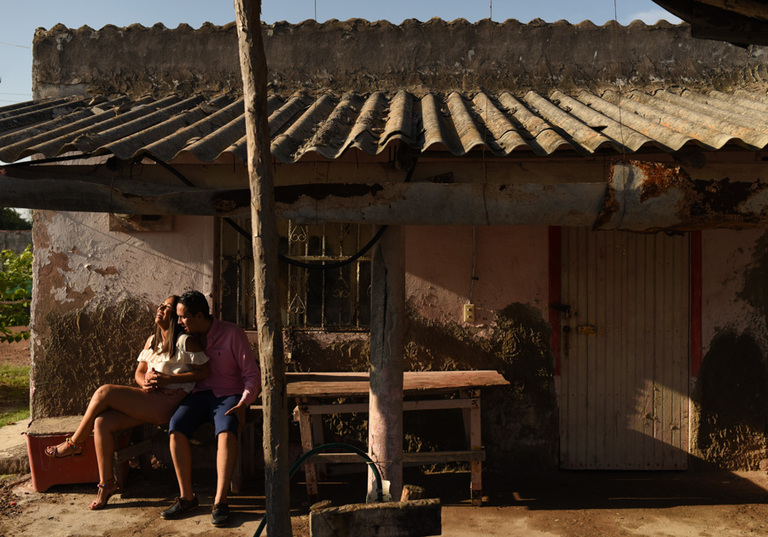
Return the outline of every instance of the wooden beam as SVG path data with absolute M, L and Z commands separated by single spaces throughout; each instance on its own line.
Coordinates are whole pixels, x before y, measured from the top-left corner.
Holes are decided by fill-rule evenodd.
M 411 183 L 293 185 L 274 187 L 275 211 L 278 216 L 304 223 L 344 222 L 396 225 L 535 225 L 581 226 L 641 231 L 686 231 L 702 229 L 768 227 L 768 184 L 759 181 L 705 180 L 691 178 L 682 167 L 638 161 L 613 163 L 607 183 L 505 184 L 415 182 Z M 77 175 L 52 176 L 44 170 L 10 167 L 0 169 L 0 206 L 25 208 L 134 214 L 177 214 L 231 216 L 248 215 L 250 193 L 247 189 L 225 189 L 213 190 L 119 179 L 114 180 Z
M 768 44 L 768 26 L 766 16 L 768 10 L 758 2 L 750 2 L 727 0 L 654 0 L 654 2 L 691 25 L 691 34 L 694 38 L 724 41 L 741 46 Z
M 350 189 L 350 195 L 344 195 L 325 186 L 305 190 L 294 197 L 280 195 L 277 204 L 278 211 L 282 217 L 302 223 L 317 223 L 325 221 L 338 221 L 385 224 L 448 225 L 515 225 L 538 224 L 590 226 L 602 206 L 606 187 L 606 183 L 530 184 L 518 185 L 473 183 L 447 184 L 419 182 L 368 185 L 368 191 Z
M 370 350 L 369 441 L 369 455 L 380 470 L 382 479 L 390 482 L 389 490 L 392 498 L 399 498 L 402 490 L 403 434 L 403 367 L 405 319 L 405 260 L 404 229 L 398 226 L 390 226 L 383 234 L 374 252 L 371 267 L 371 325 Z M 375 482 L 373 474 L 369 468 L 369 494 L 375 491 Z
M 43 170 L 17 167 L 0 168 L 0 205 L 22 208 L 90 212 L 106 212 L 142 215 L 147 214 L 162 215 L 169 214 L 212 215 L 226 216 L 247 214 L 250 208 L 250 190 L 246 188 L 240 189 L 203 189 L 185 186 L 145 182 L 122 178 L 110 179 L 68 174 L 54 175 Z
M 267 533 L 274 537 L 290 537 L 292 533 L 290 510 L 288 434 L 288 419 L 278 281 L 278 236 L 274 206 L 274 184 L 270 162 L 270 141 L 267 108 L 267 68 L 262 39 L 260 14 L 261 0 L 235 0 L 238 41 L 244 92 L 249 181 L 251 193 L 251 213 L 255 282 L 256 319 L 258 331 L 258 342 L 262 379 L 262 398 L 264 418 L 263 431 L 263 446 L 265 462 L 265 485 Z
M 703 4 L 718 8 L 728 12 L 751 18 L 753 18 L 764 21 L 768 21 L 768 7 L 764 1 L 746 0 L 698 0 Z

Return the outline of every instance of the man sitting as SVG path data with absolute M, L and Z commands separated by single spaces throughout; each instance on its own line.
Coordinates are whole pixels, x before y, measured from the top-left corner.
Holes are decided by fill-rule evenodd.
M 235 324 L 215 319 L 210 315 L 208 302 L 202 293 L 190 290 L 179 298 L 177 308 L 179 322 L 187 333 L 197 336 L 209 359 L 210 372 L 208 378 L 197 383 L 191 393 L 183 400 L 171 419 L 169 424 L 170 448 L 179 486 L 180 493 L 171 506 L 160 513 L 162 517 L 168 519 L 176 518 L 198 505 L 198 499 L 192 490 L 190 437 L 202 423 L 213 422 L 217 441 L 217 482 L 211 522 L 215 526 L 225 525 L 229 516 L 227 498 L 229 487 L 237 456 L 237 436 L 244 423 L 248 407 L 257 397 L 260 391 L 261 374 L 250 344 L 244 331 Z

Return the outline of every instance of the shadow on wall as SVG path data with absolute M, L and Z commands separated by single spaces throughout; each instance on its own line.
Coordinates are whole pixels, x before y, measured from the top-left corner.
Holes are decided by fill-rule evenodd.
M 549 325 L 543 320 L 539 311 L 527 305 L 515 303 L 498 312 L 493 334 L 487 338 L 477 336 L 471 328 L 452 323 L 443 323 L 420 317 L 410 310 L 408 315 L 404 368 L 411 371 L 488 369 L 500 371 L 511 386 L 489 388 L 482 391 L 483 439 L 487 454 L 487 469 L 504 469 L 511 465 L 549 467 L 555 467 L 558 421 Z M 297 371 L 367 371 L 369 360 L 368 334 L 330 334 L 297 332 L 286 334 L 287 356 L 291 357 L 286 369 Z M 463 431 L 462 414 L 457 410 L 404 413 L 405 450 L 412 451 L 466 449 L 462 436 L 455 431 Z M 364 447 L 367 443 L 367 415 L 332 415 L 324 418 L 324 433 L 326 441 L 339 441 Z
M 768 385 L 763 353 L 751 335 L 726 332 L 715 336 L 703 361 L 696 386 L 691 397 L 698 409 L 699 421 L 696 437 L 698 451 L 705 462 L 717 468 L 732 470 L 757 470 L 760 460 L 766 458 L 766 414 L 768 410 Z
M 407 337 L 406 358 L 411 370 L 496 369 L 510 382 L 510 386 L 483 389 L 482 412 L 483 439 L 487 453 L 487 467 L 493 471 L 516 466 L 554 467 L 556 461 L 558 421 L 552 352 L 549 345 L 551 329 L 538 310 L 526 304 L 514 303 L 496 313 L 496 327 L 488 338 L 477 337 L 471 330 L 453 323 L 440 323 L 410 314 Z

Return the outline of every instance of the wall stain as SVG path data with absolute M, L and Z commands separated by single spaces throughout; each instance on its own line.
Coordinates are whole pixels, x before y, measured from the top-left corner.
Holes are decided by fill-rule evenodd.
M 720 333 L 715 336 L 702 363 L 697 383 L 691 397 L 698 410 L 698 428 L 695 434 L 700 457 L 706 462 L 718 468 L 730 470 L 757 470 L 759 461 L 766 457 L 766 411 L 768 407 L 768 394 L 767 379 L 763 352 L 750 334 L 739 334 L 730 331 Z
M 765 233 L 756 241 L 752 256 L 752 262 L 744 273 L 744 287 L 736 296 L 745 301 L 758 311 L 763 317 L 768 327 L 768 233 Z

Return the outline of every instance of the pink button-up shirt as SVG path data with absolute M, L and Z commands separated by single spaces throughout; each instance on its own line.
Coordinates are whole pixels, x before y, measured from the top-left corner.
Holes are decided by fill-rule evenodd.
M 193 392 L 211 390 L 218 397 L 238 394 L 242 394 L 241 402 L 249 405 L 253 403 L 260 392 L 261 375 L 251 347 L 245 332 L 236 324 L 213 318 L 211 327 L 206 335 L 207 345 L 205 352 L 209 359 L 210 374 L 207 378 L 196 383 Z

